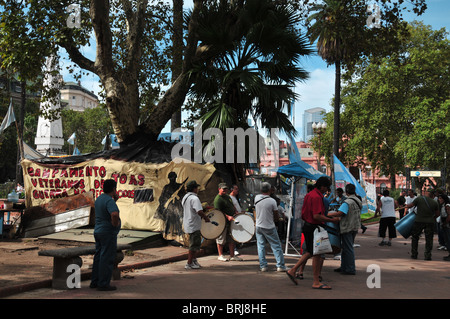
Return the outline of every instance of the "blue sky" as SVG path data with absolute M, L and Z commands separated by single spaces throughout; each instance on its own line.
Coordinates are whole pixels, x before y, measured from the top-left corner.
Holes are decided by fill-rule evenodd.
M 303 83 L 299 83 L 296 87 L 295 92 L 300 95 L 299 99 L 295 102 L 295 121 L 294 125 L 299 132 L 297 140 L 302 136 L 302 117 L 305 110 L 316 107 L 324 108 L 327 112 L 333 110 L 331 105 L 334 92 L 334 75 L 335 71 L 334 66 L 327 67 L 326 63 L 318 56 L 313 56 L 305 59 L 302 62 L 303 67 L 309 72 L 309 79 Z M 409 21 L 418 20 L 432 26 L 433 29 L 439 29 L 444 27 L 450 32 L 450 0 L 426 0 L 428 8 L 423 15 L 418 17 L 411 13 L 404 13 L 404 20 Z M 91 74 L 82 77 L 81 82 L 83 86 L 97 94 L 99 91 L 98 76 Z M 92 40 L 91 46 L 82 48 L 82 53 L 93 59 L 95 55 L 95 41 Z M 62 73 L 65 81 L 73 81 L 72 76 L 64 69 L 68 62 L 61 58 L 61 63 L 63 67 Z M 170 132 L 170 122 L 163 131 L 164 132 Z M 185 6 L 189 6 L 193 0 L 185 0 Z M 61 50 L 61 56 L 67 56 L 63 50 Z M 409 1 L 406 1 L 407 6 Z
M 300 99 L 296 101 L 295 108 L 295 126 L 299 132 L 301 132 L 302 122 L 302 116 L 305 110 L 316 107 L 323 107 L 327 112 L 332 110 L 332 99 L 334 95 L 334 90 L 335 70 L 334 66 L 327 67 L 326 63 L 319 57 L 315 56 L 303 62 L 304 67 L 310 74 L 310 78 L 304 83 L 296 85 L 296 93 L 300 95 Z M 444 27 L 450 32 L 450 0 L 427 0 L 426 2 L 428 7 L 425 13 L 418 17 L 412 13 L 405 13 L 403 18 L 407 21 L 411 21 L 415 20 L 422 21 L 436 30 Z

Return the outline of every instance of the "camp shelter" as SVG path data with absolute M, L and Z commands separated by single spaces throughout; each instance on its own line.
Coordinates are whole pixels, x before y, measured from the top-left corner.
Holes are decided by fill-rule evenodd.
M 27 207 L 41 206 L 58 199 L 71 198 L 76 195 L 91 192 L 94 200 L 101 194 L 103 181 L 111 178 L 117 180 L 117 190 L 119 197 L 117 202 L 120 212 L 122 229 L 133 230 L 144 230 L 162 232 L 165 239 L 183 242 L 182 218 L 183 214 L 181 200 L 185 193 L 185 184 L 191 180 L 196 180 L 200 187 L 199 197 L 202 203 L 212 205 L 214 197 L 217 193 L 217 184 L 227 179 L 221 175 L 219 170 L 211 164 L 185 163 L 175 163 L 170 157 L 173 144 L 162 141 L 153 142 L 145 138 L 141 138 L 130 144 L 117 149 L 82 155 L 62 157 L 48 157 L 37 159 L 23 159 L 22 164 L 24 175 L 24 184 Z
M 306 163 L 302 161 L 303 162 L 295 162 L 278 168 L 277 173 L 278 173 L 285 176 L 290 176 L 303 177 L 310 180 L 317 180 L 319 177 L 324 176 L 328 176 L 318 171 L 314 168 Z
M 316 180 L 322 176 L 327 176 L 314 168 L 300 159 L 296 159 L 293 163 L 277 168 L 277 173 L 290 178 L 290 183 L 291 189 L 289 193 L 289 216 L 287 228 L 287 235 L 284 254 L 287 256 L 296 256 L 300 254 L 296 248 L 301 239 L 302 228 L 301 211 L 304 198 L 307 192 L 307 180 Z M 289 248 L 294 249 L 295 254 L 289 254 Z

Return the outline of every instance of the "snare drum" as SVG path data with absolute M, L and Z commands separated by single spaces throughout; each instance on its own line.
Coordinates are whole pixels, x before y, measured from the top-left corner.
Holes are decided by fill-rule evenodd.
M 221 235 L 226 226 L 226 222 L 225 215 L 221 211 L 217 210 L 213 210 L 208 212 L 207 212 L 206 216 L 210 219 L 210 222 L 206 222 L 203 218 L 202 221 L 201 229 L 200 231 L 202 236 L 206 239 L 215 239 Z
M 256 228 L 254 219 L 249 215 L 245 213 L 239 213 L 234 216 L 234 220 L 230 224 L 230 235 L 236 242 L 241 243 L 246 243 L 252 239 L 255 233 Z

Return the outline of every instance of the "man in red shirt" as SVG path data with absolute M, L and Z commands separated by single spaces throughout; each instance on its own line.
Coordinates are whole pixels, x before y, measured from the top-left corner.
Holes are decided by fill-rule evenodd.
M 339 223 L 339 217 L 329 217 L 325 216 L 325 206 L 323 200 L 323 194 L 328 190 L 331 185 L 331 180 L 327 177 L 320 177 L 316 182 L 314 189 L 305 196 L 302 208 L 302 218 L 304 221 L 302 231 L 304 235 L 306 247 L 303 254 L 294 267 L 286 272 L 289 278 L 297 285 L 295 274 L 302 264 L 306 263 L 308 259 L 312 257 L 313 276 L 314 276 L 312 288 L 319 289 L 331 289 L 331 287 L 320 282 L 320 276 L 323 263 L 323 259 L 321 255 L 313 255 L 313 243 L 314 231 L 317 227 L 325 222 L 330 222 Z

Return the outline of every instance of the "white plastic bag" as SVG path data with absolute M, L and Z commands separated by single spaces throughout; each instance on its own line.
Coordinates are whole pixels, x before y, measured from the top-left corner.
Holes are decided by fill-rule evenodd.
M 314 230 L 314 233 L 313 255 L 318 255 L 322 254 L 331 253 L 332 249 L 328 234 L 328 232 L 323 228 L 319 226 Z

